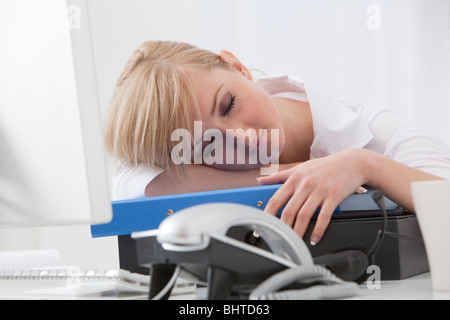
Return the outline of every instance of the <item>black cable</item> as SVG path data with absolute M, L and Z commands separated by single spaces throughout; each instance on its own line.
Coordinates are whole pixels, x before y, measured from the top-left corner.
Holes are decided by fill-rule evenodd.
M 422 238 L 418 237 L 410 236 L 402 234 L 391 232 L 386 231 L 385 234 L 386 236 L 390 236 L 395 238 L 407 240 L 412 240 L 422 242 L 424 242 Z
M 410 236 L 392 232 L 386 231 L 387 227 L 387 215 L 384 198 L 384 194 L 381 191 L 377 190 L 373 193 L 372 197 L 375 202 L 383 214 L 384 223 L 383 225 L 383 229 L 379 230 L 378 233 L 377 238 L 374 244 L 368 253 L 368 256 L 374 257 L 375 256 L 382 241 L 385 235 L 401 239 L 420 241 L 423 242 L 423 239 L 419 237 Z
M 376 190 L 372 195 L 372 197 L 375 202 L 383 214 L 383 221 L 384 219 L 383 227 L 382 229 L 378 231 L 377 238 L 374 243 L 372 247 L 369 251 L 367 255 L 370 257 L 374 257 L 376 254 L 382 241 L 384 238 L 386 232 L 387 226 L 387 215 L 383 192 L 379 191 L 381 190 Z

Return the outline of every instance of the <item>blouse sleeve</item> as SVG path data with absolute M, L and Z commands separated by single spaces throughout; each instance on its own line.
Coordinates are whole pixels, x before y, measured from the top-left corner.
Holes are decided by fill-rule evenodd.
M 112 187 L 112 197 L 114 201 L 134 199 L 138 198 L 145 197 L 145 190 L 148 184 L 165 170 L 155 167 L 140 166 L 132 167 L 121 165 L 113 176 Z
M 429 130 L 423 126 L 415 124 L 406 124 L 396 131 L 386 144 L 385 152 L 385 156 L 407 165 L 442 178 L 450 181 L 450 150 L 442 140 Z

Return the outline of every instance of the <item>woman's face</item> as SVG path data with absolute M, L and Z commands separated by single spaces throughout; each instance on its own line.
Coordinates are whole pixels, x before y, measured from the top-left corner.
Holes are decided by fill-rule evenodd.
M 201 129 L 204 136 L 200 137 L 194 135 L 195 142 L 201 149 L 203 156 L 203 163 L 217 168 L 236 170 L 243 170 L 260 167 L 277 159 L 283 148 L 285 138 L 281 118 L 277 106 L 267 92 L 255 84 L 247 70 L 228 70 L 217 68 L 210 71 L 195 69 L 191 70 L 190 76 L 194 85 L 197 100 L 201 113 Z M 200 123 L 197 122 L 197 129 Z

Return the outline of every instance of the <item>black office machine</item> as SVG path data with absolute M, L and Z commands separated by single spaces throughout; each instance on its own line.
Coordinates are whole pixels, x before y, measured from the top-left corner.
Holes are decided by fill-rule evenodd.
M 381 272 L 381 280 L 397 280 L 406 278 L 429 271 L 425 249 L 415 215 L 407 212 L 386 198 L 386 218 L 373 200 L 373 189 L 366 194 L 354 194 L 344 201 L 336 210 L 324 236 L 317 246 L 306 245 L 315 262 L 320 265 L 331 253 L 335 256 L 341 251 L 353 251 L 357 256 L 356 261 L 378 265 Z M 254 208 L 257 212 L 261 212 L 272 195 L 280 186 L 271 186 L 225 190 L 113 202 L 114 217 L 112 222 L 106 225 L 92 226 L 93 237 L 118 236 L 119 246 L 120 268 L 148 275 L 151 264 L 150 256 L 157 257 L 162 247 L 155 234 L 150 242 L 143 237 L 137 237 L 139 231 L 158 230 L 162 222 L 186 209 L 203 204 L 232 203 Z M 260 249 L 271 251 L 266 239 L 254 237 L 252 228 L 242 226 L 230 227 L 224 234 L 229 238 L 243 243 L 257 245 Z M 384 238 L 368 262 L 364 260 L 378 238 L 381 228 L 386 232 Z M 356 279 L 354 272 L 347 275 L 341 272 L 339 275 L 343 280 L 362 281 L 367 274 Z M 313 217 L 304 239 L 309 239 L 315 223 Z M 138 238 L 144 241 L 146 247 L 145 252 L 138 245 Z M 173 274 L 173 265 L 165 271 L 169 275 Z M 157 284 L 154 284 L 154 293 L 160 289 Z M 136 240 L 131 237 L 132 232 L 136 236 Z M 212 269 L 216 274 L 223 272 Z M 149 247 L 156 251 L 152 254 Z

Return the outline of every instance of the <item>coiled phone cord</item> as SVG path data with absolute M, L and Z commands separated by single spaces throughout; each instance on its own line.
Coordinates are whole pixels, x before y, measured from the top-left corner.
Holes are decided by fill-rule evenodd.
M 299 265 L 298 267 L 290 268 L 276 274 L 270 277 L 255 288 L 251 293 L 249 297 L 250 300 L 304 300 L 333 299 L 346 298 L 356 295 L 359 289 L 357 283 L 344 281 L 336 276 L 326 268 L 318 265 Z M 292 289 L 281 291 L 277 291 L 284 287 L 293 283 L 308 284 L 314 284 L 310 287 L 301 289 Z

